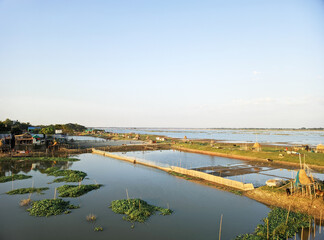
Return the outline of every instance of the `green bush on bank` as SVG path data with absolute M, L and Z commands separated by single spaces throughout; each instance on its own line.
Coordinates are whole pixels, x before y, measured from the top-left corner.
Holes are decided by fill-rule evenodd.
M 235 240 L 252 240 L 275 239 L 284 239 L 293 237 L 303 226 L 305 228 L 309 226 L 310 216 L 300 213 L 293 212 L 289 212 L 288 222 L 287 219 L 288 213 L 287 209 L 275 208 L 269 212 L 268 217 L 263 219 L 263 224 L 259 224 L 255 229 L 254 233 L 250 234 L 245 234 L 237 236 Z M 267 239 L 267 235 L 269 236 Z

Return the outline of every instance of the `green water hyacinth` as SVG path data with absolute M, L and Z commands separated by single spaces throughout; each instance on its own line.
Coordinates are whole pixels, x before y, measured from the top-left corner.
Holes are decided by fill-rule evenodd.
M 45 172 L 46 174 L 51 176 L 60 177 L 61 175 L 61 178 L 58 178 L 53 181 L 55 182 L 78 182 L 83 180 L 87 175 L 87 174 L 81 171 L 75 170 L 61 170 L 57 167 L 52 167 L 45 170 Z
M 99 189 L 102 185 L 98 184 L 94 184 L 90 185 L 64 185 L 60 187 L 57 188 L 58 192 L 60 193 L 59 196 L 60 197 L 78 197 L 87 193 L 93 190 Z
M 27 179 L 32 177 L 32 176 L 21 174 L 14 174 L 16 175 L 8 176 L 4 176 L 0 177 L 0 183 L 8 182 L 18 180 L 22 180 Z
M 112 201 L 110 208 L 112 209 L 112 211 L 118 214 L 126 214 L 126 216 L 122 218 L 127 221 L 134 222 L 139 222 L 143 223 L 144 222 L 152 215 L 156 212 L 160 212 L 160 215 L 171 215 L 173 211 L 172 210 L 159 207 L 148 204 L 147 202 L 140 199 L 121 199 L 123 200 L 118 200 Z
M 59 215 L 61 214 L 71 212 L 67 210 L 70 209 L 80 208 L 77 206 L 71 205 L 70 206 L 69 201 L 65 201 L 61 199 L 43 199 L 45 200 L 41 200 L 32 202 L 32 207 L 26 210 L 33 216 L 43 216 L 48 217 L 54 215 Z
M 49 189 L 50 188 L 46 187 L 44 188 L 23 188 L 12 190 L 7 192 L 6 194 L 13 195 L 17 194 L 21 194 L 34 193 L 35 192 L 39 194 L 43 194 L 42 192 Z

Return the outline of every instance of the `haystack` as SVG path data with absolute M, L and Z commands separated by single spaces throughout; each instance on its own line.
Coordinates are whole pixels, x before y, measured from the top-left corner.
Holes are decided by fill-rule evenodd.
M 304 169 L 300 169 L 299 172 L 299 180 L 300 184 L 304 185 L 308 185 L 312 183 L 311 179 L 307 176 L 306 171 Z
M 324 153 L 324 145 L 322 144 L 318 144 L 316 148 L 316 152 L 323 153 Z
M 261 145 L 257 142 L 255 143 L 254 144 L 252 148 L 253 150 L 257 151 L 261 151 Z

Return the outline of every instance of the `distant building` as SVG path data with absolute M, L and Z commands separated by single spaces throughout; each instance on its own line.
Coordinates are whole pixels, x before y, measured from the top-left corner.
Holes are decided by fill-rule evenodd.
M 32 145 L 33 143 L 33 139 L 32 135 L 28 132 L 25 133 L 20 135 L 15 135 L 15 144 L 16 146 L 27 145 L 25 146 L 29 145 Z
M 37 132 L 42 128 L 39 127 L 28 127 L 27 131 L 31 133 L 35 133 Z
M 63 134 L 63 130 L 55 130 L 55 134 Z

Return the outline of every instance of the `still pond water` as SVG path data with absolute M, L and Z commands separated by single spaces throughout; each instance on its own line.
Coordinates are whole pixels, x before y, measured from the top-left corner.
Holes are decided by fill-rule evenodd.
M 88 239 L 201 239 L 218 239 L 218 233 L 221 213 L 223 217 L 222 239 L 231 239 L 242 233 L 252 232 L 270 210 L 267 206 L 246 198 L 174 177 L 162 171 L 93 154 L 83 154 L 78 156 L 81 161 L 66 163 L 57 163 L 60 167 L 84 171 L 88 174 L 88 179 L 84 180 L 83 184 L 93 184 L 95 181 L 105 185 L 100 189 L 89 193 L 78 198 L 65 198 L 73 204 L 80 205 L 80 209 L 73 209 L 71 214 L 47 217 L 37 217 L 29 216 L 24 207 L 19 207 L 19 201 L 29 195 L 8 195 L 4 193 L 14 188 L 31 187 L 33 182 L 35 187 L 50 187 L 43 195 L 32 194 L 32 200 L 36 200 L 48 198 L 53 198 L 55 188 L 65 183 L 51 183 L 55 178 L 41 173 L 41 170 L 51 166 L 51 162 L 41 163 L 32 170 L 32 162 L 11 164 L 0 162 L 0 173 L 8 175 L 11 170 L 34 176 L 30 179 L 4 183 L 0 183 L 0 240 L 32 239 Z M 151 204 L 163 207 L 169 206 L 175 212 L 169 216 L 154 215 L 144 224 L 136 223 L 134 229 L 131 228 L 131 223 L 124 221 L 121 215 L 116 214 L 108 207 L 113 200 L 126 198 L 126 188 L 131 198 L 140 198 Z M 91 213 L 97 215 L 97 220 L 94 224 L 86 222 L 86 216 Z M 93 232 L 94 226 L 103 226 L 104 232 Z

